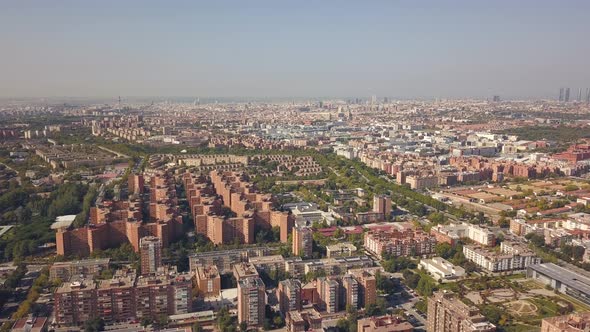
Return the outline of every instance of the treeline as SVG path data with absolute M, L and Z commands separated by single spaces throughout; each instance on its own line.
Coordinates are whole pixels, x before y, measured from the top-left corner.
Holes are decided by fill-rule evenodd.
M 358 186 L 364 189 L 370 198 L 374 194 L 389 193 L 396 204 L 409 210 L 413 213 L 422 216 L 426 215 L 428 211 L 424 205 L 429 206 L 439 211 L 445 211 L 459 218 L 470 217 L 470 214 L 458 208 L 450 206 L 431 197 L 415 191 L 406 186 L 390 182 L 385 177 L 384 173 L 369 167 L 361 162 L 357 159 L 350 160 L 331 154 L 320 154 L 318 153 L 313 155 L 322 167 L 336 167 L 344 171 L 343 175 L 353 183 L 347 188 L 354 188 Z M 361 179 L 355 176 L 353 170 L 361 176 Z
M 511 128 L 501 131 L 502 134 L 511 135 L 515 135 L 522 140 L 543 140 L 543 139 L 565 143 L 571 143 L 583 138 L 590 137 L 590 130 L 582 128 L 575 128 L 568 126 L 561 125 L 556 127 L 544 126 L 532 126 Z
M 9 300 L 12 294 L 14 294 L 15 290 L 18 285 L 20 280 L 25 276 L 26 272 L 26 268 L 24 264 L 20 264 L 14 272 L 12 273 L 5 279 L 4 284 L 0 286 L 0 308 L 2 308 L 5 303 Z
M 83 200 L 88 190 L 88 185 L 77 183 L 65 183 L 47 196 L 38 195 L 33 187 L 23 187 L 4 194 L 0 199 L 2 210 L 2 220 L 6 223 L 15 224 L 14 228 L 0 239 L 0 259 L 10 260 L 15 259 L 21 259 L 36 253 L 41 245 L 55 241 L 55 232 L 49 228 L 57 216 L 69 214 L 77 214 L 81 212 Z
M 560 260 L 573 264 L 590 272 L 590 263 L 584 262 L 583 258 L 585 251 L 585 247 L 564 243 L 557 248 L 553 248 L 546 245 L 544 236 L 533 232 L 532 232 L 524 236 L 534 248 L 544 261 L 548 261 L 556 263 Z
M 78 213 L 74 221 L 74 227 L 81 227 L 86 224 L 86 222 L 89 216 L 90 210 L 98 194 L 98 190 L 94 185 L 87 190 L 82 203 L 82 212 Z
M 83 200 L 88 190 L 88 186 L 84 184 L 74 183 L 66 183 L 58 188 L 58 190 L 51 193 L 49 205 L 47 211 L 47 217 L 54 219 L 56 216 L 78 214 L 81 210 Z

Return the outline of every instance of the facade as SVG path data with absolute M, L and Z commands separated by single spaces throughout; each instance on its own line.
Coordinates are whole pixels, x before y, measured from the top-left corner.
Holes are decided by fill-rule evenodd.
M 462 302 L 451 292 L 436 292 L 428 299 L 427 332 L 493 332 L 496 330 L 495 326 L 488 321 L 479 311 L 479 309 L 473 306 L 469 306 Z
M 336 280 L 329 278 L 317 278 L 317 290 L 319 297 L 319 302 L 320 308 L 330 314 L 335 313 L 339 311 L 339 306 L 340 302 L 339 298 L 340 292 L 340 288 L 339 284 Z
M 359 308 L 365 308 L 370 305 L 376 303 L 377 294 L 376 287 L 376 280 L 375 276 L 371 273 L 365 270 L 357 270 L 352 273 L 355 279 L 358 283 L 358 289 L 359 299 L 358 304 Z
M 371 231 L 365 234 L 364 241 L 364 245 L 365 249 L 375 254 L 378 258 L 383 259 L 383 255 L 402 256 L 429 255 L 433 253 L 436 242 L 435 237 L 418 230 L 407 230 L 403 231 L 393 230 L 382 232 Z
M 426 177 L 410 175 L 412 176 L 406 176 L 406 183 L 408 183 L 409 184 L 411 189 L 419 189 L 430 188 L 438 186 L 438 181 L 439 183 L 438 177 L 432 176 L 424 176 Z
M 192 283 L 190 275 L 177 273 L 174 269 L 160 268 L 155 275 L 136 277 L 136 270 L 119 270 L 112 279 L 98 282 L 88 278 L 62 284 L 54 293 L 55 309 L 55 321 L 60 326 L 81 326 L 88 320 L 95 318 L 100 318 L 109 323 L 122 322 L 146 317 L 153 320 L 163 315 L 172 315 L 188 313 L 191 309 L 192 303 Z
M 212 216 L 210 215 L 206 217 L 207 219 L 207 237 L 215 244 L 231 244 L 236 242 L 249 244 L 254 243 L 254 228 L 255 224 L 254 219 L 242 217 L 230 218 L 223 218 L 219 216 Z
M 366 224 L 384 221 L 385 217 L 385 215 L 381 213 L 377 212 L 370 211 L 368 212 L 360 212 L 356 214 L 356 219 L 359 224 Z
M 463 252 L 466 258 L 473 262 L 480 267 L 488 271 L 493 272 L 523 270 L 531 265 L 540 263 L 541 259 L 535 255 L 536 254 L 524 246 L 517 243 L 503 242 L 502 241 L 500 253 L 485 248 L 469 245 L 463 246 Z
M 142 275 L 148 274 L 155 273 L 162 264 L 162 245 L 161 241 L 158 237 L 148 236 L 140 239 L 141 270 Z
M 308 227 L 294 227 L 293 230 L 293 238 L 292 251 L 293 255 L 297 255 L 303 258 L 308 258 L 312 257 L 313 243 L 312 229 Z
M 352 308 L 359 308 L 359 284 L 355 278 L 351 275 L 345 275 L 341 280 L 341 288 L 340 286 L 341 293 L 339 297 L 340 299 L 340 308 L 346 308 L 349 306 Z
M 277 290 L 277 296 L 281 313 L 285 316 L 287 312 L 294 310 L 301 310 L 301 282 L 296 279 L 288 279 L 286 280 L 280 281 Z
M 285 260 L 282 255 L 272 255 L 268 256 L 249 257 L 249 263 L 253 264 L 259 271 L 265 271 L 266 273 L 270 273 L 274 271 L 285 271 L 286 267 Z
M 337 257 L 343 257 L 352 256 L 353 253 L 356 252 L 357 248 L 353 244 L 346 242 L 342 243 L 338 243 L 333 245 L 330 245 L 326 246 L 327 256 L 328 258 Z
M 72 326 L 81 325 L 86 321 L 92 319 L 98 313 L 96 312 L 97 302 L 96 285 L 92 279 L 84 279 L 72 282 L 66 282 L 54 292 L 55 314 L 55 319 L 58 325 Z
M 302 332 L 306 331 L 305 324 L 306 326 L 306 322 L 299 311 L 291 311 L 286 314 L 286 327 L 288 332 Z
M 260 327 L 264 323 L 266 299 L 265 286 L 261 278 L 257 277 L 248 277 L 238 281 L 238 323 L 246 322 L 249 327 Z
M 153 276 L 140 276 L 136 282 L 135 293 L 137 309 L 136 314 L 139 319 L 146 317 L 158 317 L 161 315 L 173 315 L 187 313 L 192 309 L 192 284 L 191 277 L 187 274 L 177 274 L 163 267 Z
M 137 195 L 142 193 L 144 189 L 145 179 L 144 181 L 144 176 L 141 174 L 129 174 L 128 179 L 128 191 L 130 195 L 134 195 L 133 194 Z
M 373 201 L 373 212 L 379 213 L 385 216 L 385 218 L 386 218 L 391 215 L 392 208 L 391 199 L 389 196 L 381 195 L 375 195 Z
M 195 274 L 197 286 L 199 290 L 199 295 L 203 297 L 215 296 L 219 296 L 221 289 L 221 280 L 219 272 L 215 265 L 211 265 L 207 266 L 198 266 L 196 269 Z
M 467 230 L 466 234 L 468 238 L 476 242 L 485 246 L 495 246 L 495 236 L 493 232 L 486 228 L 477 225 L 471 224 L 467 224 Z
M 107 323 L 121 322 L 133 319 L 136 315 L 135 290 L 134 288 L 136 279 L 135 270 L 119 270 L 111 280 L 103 280 L 98 284 L 97 293 L 97 314 Z

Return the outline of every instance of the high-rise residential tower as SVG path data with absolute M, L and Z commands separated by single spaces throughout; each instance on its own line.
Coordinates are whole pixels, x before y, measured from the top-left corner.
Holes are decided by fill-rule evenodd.
M 293 239 L 292 252 L 294 255 L 298 255 L 304 258 L 308 258 L 312 256 L 312 248 L 313 242 L 312 229 L 308 227 L 295 227 L 293 230 Z
M 238 323 L 246 322 L 249 327 L 259 327 L 263 325 L 265 317 L 265 308 L 266 302 L 265 285 L 260 277 L 247 277 L 249 278 L 242 279 L 238 281 Z
M 468 305 L 462 302 L 453 292 L 442 291 L 434 294 L 428 299 L 427 332 L 492 332 L 496 331 L 496 327 L 492 324 L 482 315 L 477 307 Z
M 157 269 L 162 265 L 161 249 L 162 250 L 161 240 L 157 237 L 151 236 L 140 238 L 141 269 L 142 276 L 143 275 L 156 273 Z
M 391 199 L 389 196 L 383 195 L 376 195 L 374 196 L 373 205 L 373 212 L 380 213 L 386 218 L 391 214 L 392 207 L 391 203 Z

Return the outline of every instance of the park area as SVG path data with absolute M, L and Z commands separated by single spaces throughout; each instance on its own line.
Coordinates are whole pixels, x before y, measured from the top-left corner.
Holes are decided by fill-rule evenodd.
M 464 302 L 477 306 L 486 317 L 493 323 L 502 327 L 504 331 L 521 332 L 540 331 L 541 319 L 548 317 L 563 315 L 568 313 L 590 311 L 590 306 L 580 302 L 566 295 L 558 293 L 535 281 L 526 278 L 520 274 L 510 276 L 494 277 L 487 276 L 465 280 L 452 285 L 443 286 L 461 294 Z

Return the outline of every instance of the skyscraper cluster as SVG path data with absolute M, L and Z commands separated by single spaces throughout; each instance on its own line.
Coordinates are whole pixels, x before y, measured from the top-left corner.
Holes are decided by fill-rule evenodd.
M 583 94 L 583 90 L 584 89 L 580 88 L 578 90 L 578 94 L 576 99 L 571 101 L 583 102 L 590 103 L 590 88 L 586 88 L 585 93 L 586 94 Z M 559 101 L 562 102 L 569 102 L 570 100 L 570 88 L 560 88 L 559 93 Z

